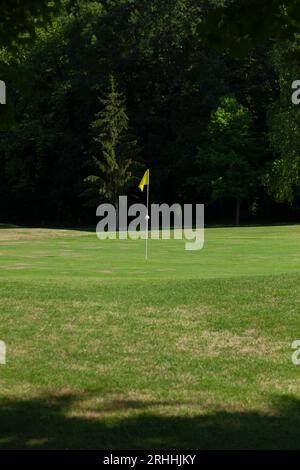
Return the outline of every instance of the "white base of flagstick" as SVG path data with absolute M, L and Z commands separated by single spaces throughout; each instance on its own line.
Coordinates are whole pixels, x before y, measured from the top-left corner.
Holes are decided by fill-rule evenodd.
M 148 244 L 149 232 L 148 228 L 149 220 L 150 218 L 148 214 L 147 214 L 145 218 L 146 220 L 146 245 L 145 258 L 147 261 L 148 257 Z

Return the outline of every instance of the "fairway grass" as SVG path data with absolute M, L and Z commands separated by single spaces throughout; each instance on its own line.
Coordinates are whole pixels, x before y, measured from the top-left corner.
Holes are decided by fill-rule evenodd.
M 99 241 L 94 233 L 79 231 L 14 228 L 0 228 L 0 339 L 7 343 L 7 365 L 0 365 L 0 449 L 290 449 L 300 449 L 300 366 L 293 365 L 291 343 L 300 337 L 300 225 L 271 227 L 214 228 L 205 230 L 205 245 L 202 251 L 186 252 L 183 240 L 149 240 L 149 261 L 144 260 L 145 240 Z

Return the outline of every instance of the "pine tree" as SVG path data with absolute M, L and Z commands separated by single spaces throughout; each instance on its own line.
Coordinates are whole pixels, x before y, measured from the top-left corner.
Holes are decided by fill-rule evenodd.
M 130 139 L 129 130 L 129 121 L 126 112 L 125 100 L 123 94 L 119 92 L 113 75 L 110 79 L 110 89 L 104 98 L 98 98 L 102 106 L 102 110 L 95 115 L 95 119 L 91 124 L 91 128 L 93 132 L 94 136 L 93 140 L 98 151 L 89 162 L 89 166 L 93 169 L 93 173 L 84 179 L 88 187 L 84 194 L 89 197 L 89 201 L 88 205 L 96 205 L 105 200 L 110 202 L 118 206 L 118 198 L 133 179 L 131 169 L 133 162 L 133 157 L 136 150 L 136 140 Z

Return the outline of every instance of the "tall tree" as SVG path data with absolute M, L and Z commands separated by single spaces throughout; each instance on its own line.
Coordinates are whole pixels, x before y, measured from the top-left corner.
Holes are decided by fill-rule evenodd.
M 236 226 L 240 224 L 240 206 L 241 202 L 250 195 L 257 182 L 257 173 L 256 164 L 257 154 L 252 133 L 253 119 L 249 110 L 244 106 L 238 103 L 234 97 L 230 96 L 225 96 L 220 99 L 219 106 L 212 112 L 208 130 L 208 140 L 205 148 L 201 148 L 198 155 L 197 160 L 200 171 L 199 176 L 193 178 L 194 185 L 202 185 L 210 186 L 212 199 L 216 200 L 223 199 L 234 198 L 236 202 L 235 219 Z
M 286 201 L 292 204 L 299 193 L 300 171 L 300 162 L 299 147 L 300 141 L 299 108 L 291 104 L 291 85 L 293 81 L 299 78 L 299 71 L 300 49 L 299 45 L 300 23 L 300 0 L 271 0 L 265 3 L 258 0 L 237 0 L 229 1 L 225 0 L 222 5 L 212 10 L 208 16 L 205 24 L 201 25 L 203 34 L 206 39 L 210 44 L 230 51 L 232 55 L 244 56 L 256 47 L 267 44 L 277 76 L 279 95 L 268 108 L 268 135 L 270 146 L 274 153 L 273 162 L 268 163 L 263 180 L 264 184 L 270 194 L 278 201 L 282 202 Z
M 274 64 L 279 77 L 280 95 L 269 108 L 268 115 L 268 135 L 270 143 L 275 155 L 275 160 L 267 166 L 264 182 L 270 195 L 272 195 L 279 202 L 287 202 L 292 205 L 297 197 L 300 193 L 300 154 L 299 150 L 300 146 L 300 106 L 293 104 L 291 99 L 293 91 L 292 84 L 295 78 L 299 78 L 299 63 L 295 59 L 294 53 L 300 54 L 300 46 L 298 40 L 285 46 L 276 46 L 272 55 Z M 288 54 L 292 51 L 292 55 Z
M 89 165 L 95 171 L 84 179 L 88 187 L 84 193 L 89 199 L 89 204 L 96 205 L 102 201 L 107 200 L 113 203 L 118 207 L 118 198 L 132 180 L 131 168 L 134 161 L 134 153 L 136 145 L 136 141 L 130 138 L 128 117 L 126 113 L 125 100 L 123 94 L 118 91 L 117 85 L 113 76 L 110 77 L 110 88 L 105 97 L 99 99 L 103 109 L 95 115 L 95 120 L 90 124 L 95 138 L 93 138 L 97 152 L 89 161 Z

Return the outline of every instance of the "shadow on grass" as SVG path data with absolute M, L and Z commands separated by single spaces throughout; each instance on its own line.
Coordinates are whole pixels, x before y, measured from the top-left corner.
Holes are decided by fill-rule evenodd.
M 21 401 L 9 400 L 1 401 L 0 422 L 0 449 L 104 449 L 108 450 L 119 449 L 200 449 L 300 449 L 300 401 L 288 396 L 277 399 L 274 408 L 274 413 L 268 415 L 255 412 L 227 412 L 223 411 L 192 417 L 172 416 L 172 407 L 186 404 L 173 403 L 132 401 L 112 401 L 100 410 L 93 410 L 83 417 L 68 416 L 69 410 L 75 408 L 76 396 L 62 395 Z M 111 418 L 105 417 L 105 412 L 111 410 L 132 416 Z M 153 406 L 158 406 L 163 412 L 164 406 L 169 407 L 166 415 L 153 413 Z
M 15 225 L 5 224 L 1 224 L 0 222 L 0 229 L 13 229 L 22 228 L 20 227 Z

